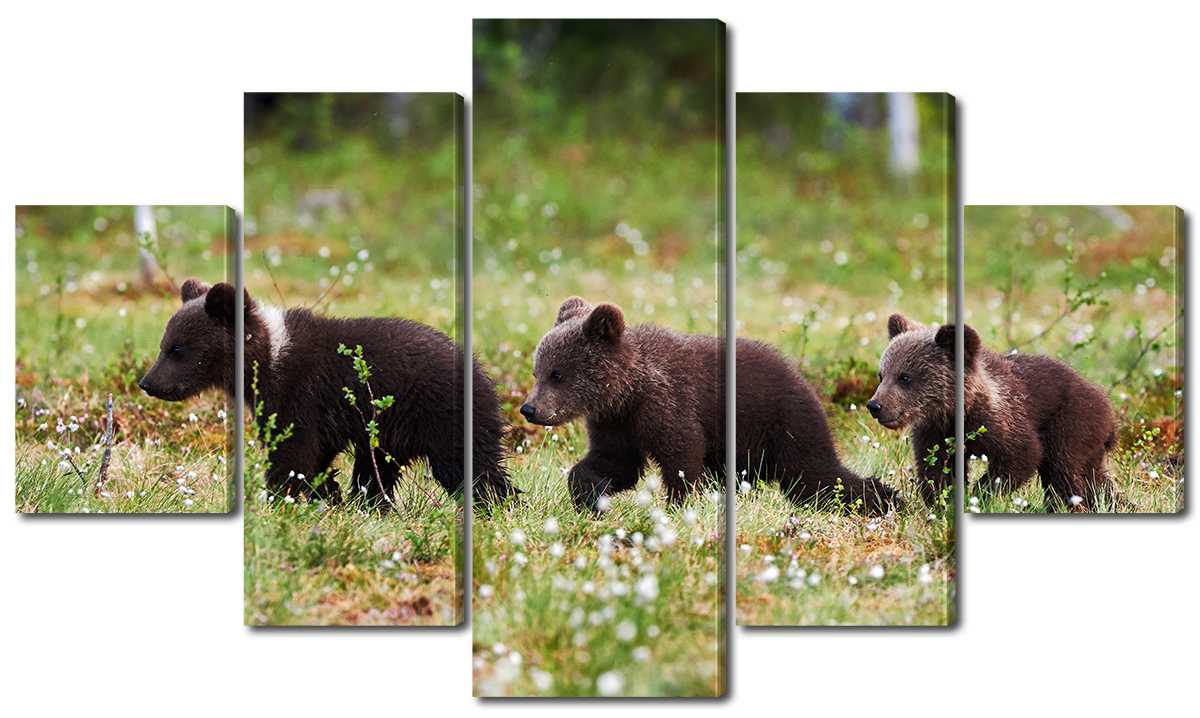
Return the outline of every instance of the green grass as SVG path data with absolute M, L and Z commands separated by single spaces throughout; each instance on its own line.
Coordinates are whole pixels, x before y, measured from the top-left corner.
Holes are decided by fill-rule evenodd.
M 169 287 L 193 276 L 215 283 L 225 278 L 224 209 L 217 207 L 156 207 L 160 249 L 166 267 L 149 287 L 141 280 L 131 207 L 22 207 L 17 210 L 16 350 L 16 508 L 17 512 L 94 513 L 226 512 L 232 509 L 231 470 L 232 421 L 222 392 L 208 392 L 182 403 L 163 402 L 146 396 L 136 384 L 157 356 L 164 323 L 179 306 Z M 106 398 L 112 392 L 115 430 L 111 461 L 104 487 L 96 494 L 104 442 Z M 75 468 L 62 458 L 62 450 L 71 450 Z
M 417 464 L 404 471 L 393 497 L 395 509 L 383 513 L 352 499 L 344 505 L 334 507 L 302 499 L 293 502 L 266 494 L 264 483 L 264 453 L 249 446 L 244 520 L 245 562 L 245 624 L 250 625 L 447 625 L 461 621 L 462 607 L 461 582 L 454 569 L 461 564 L 461 505 L 445 495 L 434 481 L 424 479 L 425 465 Z M 341 476 L 350 477 L 353 464 L 344 458 L 339 460 Z M 343 495 L 352 496 L 349 478 L 342 483 Z
M 737 500 L 737 621 L 739 625 L 948 625 L 954 618 L 954 506 L 950 489 L 941 505 L 930 509 L 915 493 L 913 456 L 906 436 L 881 428 L 865 411 L 836 408 L 830 420 L 846 463 L 865 475 L 883 477 L 888 484 L 905 492 L 906 504 L 883 518 L 846 514 L 830 503 L 795 506 L 775 486 L 744 479 Z
M 670 505 L 661 491 L 651 492 L 644 481 L 638 491 L 614 495 L 610 510 L 598 515 L 575 510 L 565 490 L 565 473 L 586 447 L 583 429 L 572 425 L 520 442 L 521 452 L 509 463 L 513 478 L 524 494 L 486 516 L 476 512 L 473 527 L 473 638 L 475 694 L 481 695 L 593 696 L 603 694 L 605 686 L 620 684 L 622 695 L 709 696 L 723 692 L 723 616 L 719 592 L 724 590 L 724 491 L 715 485 L 694 493 L 681 505 Z

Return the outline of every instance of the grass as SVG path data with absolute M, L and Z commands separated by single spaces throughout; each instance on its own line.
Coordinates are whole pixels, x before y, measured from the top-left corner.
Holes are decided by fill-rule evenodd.
M 646 488 L 613 496 L 610 510 L 600 515 L 579 512 L 571 503 L 564 486 L 565 471 L 586 447 L 582 428 L 571 425 L 521 440 L 519 454 L 509 463 L 514 481 L 525 492 L 515 501 L 473 520 L 473 640 L 475 693 L 482 696 L 511 695 L 593 696 L 598 695 L 710 696 L 723 693 L 723 612 L 716 594 L 724 578 L 724 492 L 715 484 L 706 491 L 693 493 L 682 505 L 669 505 L 662 492 Z M 654 486 L 655 474 L 642 487 Z
M 794 505 L 774 486 L 742 479 L 737 502 L 736 537 L 737 623 L 743 625 L 946 625 L 953 622 L 955 585 L 954 547 L 955 522 L 952 492 L 948 489 L 939 507 L 928 508 L 915 493 L 913 456 L 906 436 L 882 428 L 863 410 L 838 408 L 830 418 L 845 462 L 865 475 L 880 476 L 890 485 L 906 492 L 906 505 L 884 517 L 849 516 L 832 504 Z
M 184 513 L 226 512 L 232 509 L 231 467 L 232 427 L 224 394 L 216 390 L 177 404 L 147 397 L 136 384 L 156 359 L 164 322 L 180 306 L 168 288 L 192 275 L 215 283 L 225 276 L 225 209 L 218 207 L 157 207 L 158 247 L 165 271 L 156 275 L 154 287 L 141 281 L 131 207 L 20 207 L 17 211 L 17 248 L 16 325 L 16 511 L 24 513 Z M 111 391 L 114 405 L 114 442 L 106 482 L 97 496 L 96 488 L 104 445 L 106 397 Z M 61 454 L 70 450 L 75 467 Z
M 247 134 L 245 276 L 249 295 L 276 305 L 311 308 L 316 313 L 335 317 L 394 316 L 424 323 L 455 338 L 461 325 L 455 309 L 461 288 L 456 278 L 455 152 L 450 95 L 413 95 L 405 106 L 407 118 L 432 118 L 422 132 L 399 133 L 385 113 L 353 111 L 339 118 L 356 123 L 357 129 L 342 129 L 321 113 L 328 102 L 353 108 L 381 101 L 379 96 L 297 97 L 279 100 L 291 113 L 279 132 L 254 132 Z M 462 506 L 425 475 L 428 468 L 420 461 L 403 470 L 393 497 L 396 508 L 386 512 L 365 508 L 351 497 L 352 457 L 346 452 L 335 463 L 347 501 L 339 507 L 269 496 L 265 491 L 266 454 L 252 417 L 248 417 L 246 435 L 244 550 L 244 620 L 247 625 L 454 625 L 464 620 Z M 307 136 L 306 117 L 325 133 L 320 147 L 299 150 L 291 135 Z
M 351 499 L 346 506 L 331 507 L 322 502 L 288 501 L 267 494 L 263 481 L 265 457 L 256 447 L 248 447 L 244 530 L 245 552 L 245 625 L 452 625 L 462 619 L 461 582 L 454 567 L 461 564 L 461 506 L 444 495 L 436 496 L 439 507 L 416 485 L 426 470 L 422 463 L 404 471 L 393 498 L 396 508 L 384 514 Z M 350 477 L 352 462 L 340 458 L 341 476 Z M 433 481 L 426 481 L 427 491 L 442 491 Z M 342 485 L 344 495 L 350 496 L 349 478 Z

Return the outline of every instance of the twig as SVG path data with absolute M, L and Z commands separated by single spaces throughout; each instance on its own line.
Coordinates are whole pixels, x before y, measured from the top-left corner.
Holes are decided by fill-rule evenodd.
M 270 267 L 270 261 L 266 251 L 263 251 L 264 265 L 283 306 L 286 307 L 286 300 L 278 285 L 275 277 Z
M 320 303 L 322 299 L 324 299 L 329 290 L 326 290 L 326 293 L 321 296 L 316 303 L 312 306 L 312 310 L 315 311 Z M 343 293 L 344 295 L 344 290 L 340 290 L 337 294 L 330 298 L 330 302 L 336 301 Z M 334 282 L 334 284 L 339 284 L 339 282 Z M 330 288 L 331 290 L 333 285 L 332 284 Z
M 1147 341 L 1138 356 L 1132 364 L 1127 372 L 1122 378 L 1111 385 L 1110 389 L 1114 389 L 1121 384 L 1130 378 L 1140 362 L 1145 356 L 1158 338 L 1170 328 L 1178 321 L 1179 317 L 1178 315 L 1161 330 Z
M 74 470 L 79 477 L 84 481 L 85 486 L 87 482 L 86 478 L 75 464 L 71 455 L 68 450 L 63 450 L 62 455 L 68 462 Z
M 319 296 L 316 302 L 312 306 L 313 309 L 315 309 L 338 282 L 335 281 L 330 283 L 329 287 Z
M 95 491 L 95 497 L 99 498 L 106 476 L 110 461 L 111 451 L 114 432 L 113 415 L 113 395 L 110 391 L 107 396 L 107 417 L 105 451 L 99 473 L 99 479 Z
M 383 486 L 381 476 L 375 456 L 375 447 L 368 442 L 368 449 L 370 453 L 375 474 L 377 480 L 377 484 L 383 497 L 389 504 L 394 505 L 391 499 L 387 494 Z M 360 407 L 356 403 L 354 405 L 359 414 L 365 428 L 368 423 Z M 370 390 L 369 385 L 366 385 L 369 393 L 370 396 Z M 371 399 L 373 402 L 373 395 Z
M 1069 309 L 1066 309 L 1044 330 L 1026 341 L 1012 345 L 1010 349 L 1018 349 L 1034 342 L 1048 334 L 1052 329 L 1070 314 Z

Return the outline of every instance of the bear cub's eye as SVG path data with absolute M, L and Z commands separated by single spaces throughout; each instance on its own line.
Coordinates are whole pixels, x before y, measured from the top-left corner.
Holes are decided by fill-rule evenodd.
M 910 383 L 911 379 L 910 375 L 906 375 L 901 375 L 900 378 L 901 383 L 906 384 Z
M 182 353 L 182 348 L 178 345 L 173 345 L 171 349 L 171 354 L 177 356 Z
M 557 383 L 562 380 L 562 376 L 560 372 L 554 369 L 549 376 L 551 381 Z

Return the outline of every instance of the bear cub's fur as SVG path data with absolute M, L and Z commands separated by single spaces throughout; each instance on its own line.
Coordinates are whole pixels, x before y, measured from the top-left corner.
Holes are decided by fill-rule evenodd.
M 707 470 L 721 478 L 725 468 L 725 341 L 716 337 L 678 333 L 653 325 L 627 326 L 620 308 L 607 302 L 593 307 L 580 297 L 570 297 L 561 306 L 553 328 L 541 339 L 534 355 L 535 386 L 520 412 L 533 424 L 560 425 L 584 416 L 588 435 L 588 452 L 569 472 L 568 483 L 575 505 L 596 509 L 600 497 L 633 488 L 652 459 L 659 466 L 669 499 L 680 501 Z M 747 340 L 737 340 L 737 471 L 754 470 L 762 478 L 778 482 L 794 503 L 833 495 L 840 478 L 844 503 L 882 513 L 894 499 L 893 491 L 876 479 L 863 479 L 844 466 L 838 458 L 821 405 L 811 387 L 781 355 L 765 345 Z
M 988 456 L 985 473 L 976 486 L 977 491 L 1010 491 L 1023 485 L 1037 472 L 1041 478 L 1047 505 L 1084 510 L 1095 505 L 1099 492 L 1115 497 L 1104 466 L 1104 457 L 1117 443 L 1117 427 L 1108 395 L 1068 366 L 1050 357 L 1020 354 L 1002 356 L 981 346 L 980 336 L 973 327 L 964 326 L 964 382 L 965 430 L 970 433 L 982 426 L 987 430 L 966 444 L 966 455 Z M 880 359 L 880 386 L 867 406 L 873 416 L 887 428 L 901 430 L 910 426 L 920 486 L 927 501 L 944 488 L 951 475 L 941 471 L 950 457 L 942 450 L 933 466 L 924 461 L 930 449 L 954 435 L 955 395 L 955 324 L 927 328 L 896 313 L 888 320 L 889 344 Z
M 367 499 L 382 506 L 384 491 L 389 497 L 399 477 L 399 468 L 418 458 L 426 458 L 434 478 L 452 495 L 464 490 L 463 355 L 447 336 L 422 324 L 394 318 L 337 319 L 318 316 L 305 309 L 281 310 L 244 294 L 244 395 L 248 408 L 263 404 L 263 417 L 274 415 L 277 436 L 291 426 L 291 436 L 280 441 L 271 454 L 266 486 L 273 492 L 338 500 L 341 493 L 332 475 L 318 486 L 313 483 L 349 445 L 354 450 L 353 487 Z M 176 402 L 212 387 L 223 388 L 229 397 L 235 396 L 235 289 L 225 282 L 212 286 L 191 278 L 182 287 L 183 307 L 170 318 L 161 341 L 159 357 L 139 384 L 151 396 Z M 492 383 L 475 362 L 473 372 L 475 499 L 485 501 L 505 498 L 514 491 L 501 464 L 504 427 Z M 370 397 L 356 374 L 352 358 L 337 353 L 341 344 L 351 349 L 361 345 L 371 371 L 370 388 L 375 398 L 394 396 L 393 406 L 377 414 L 380 449 L 374 449 L 379 474 L 377 478 L 362 414 L 347 401 L 342 387 L 350 387 L 369 419 Z M 399 465 L 383 459 L 386 451 Z

